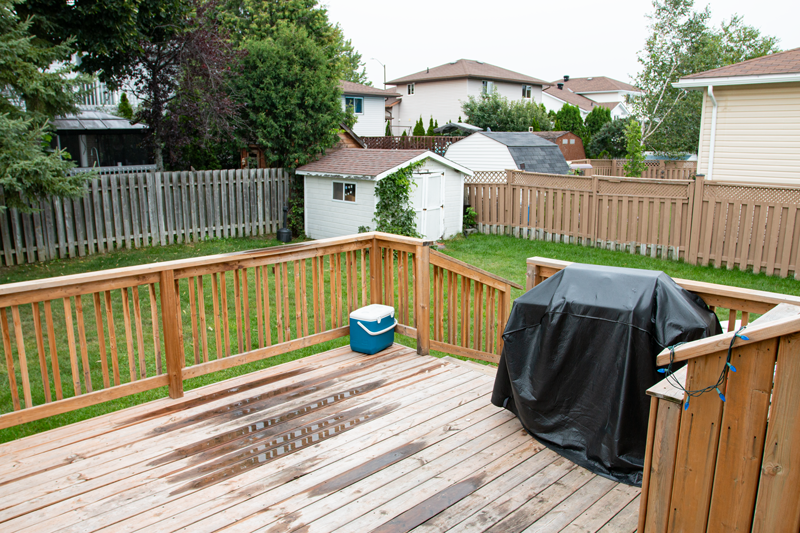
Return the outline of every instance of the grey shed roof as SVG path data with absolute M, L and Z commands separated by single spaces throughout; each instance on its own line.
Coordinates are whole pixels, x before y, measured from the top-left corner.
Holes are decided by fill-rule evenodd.
M 518 168 L 533 172 L 557 174 L 568 174 L 569 167 L 561 151 L 557 145 L 532 133 L 526 132 L 482 132 L 478 135 L 484 135 L 502 144 L 506 145 Z
M 100 111 L 83 111 L 76 115 L 71 115 L 53 118 L 52 123 L 58 131 L 68 131 L 66 130 L 81 131 L 92 130 L 96 131 L 109 130 L 134 130 L 138 131 L 146 129 L 146 125 L 142 124 L 132 124 L 126 119 L 119 117 Z

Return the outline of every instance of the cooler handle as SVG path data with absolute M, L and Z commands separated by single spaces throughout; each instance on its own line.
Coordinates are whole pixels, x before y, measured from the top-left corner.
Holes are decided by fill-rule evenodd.
M 398 322 L 395 318 L 394 324 L 388 327 L 383 330 L 377 332 L 373 332 L 371 331 L 367 328 L 359 321 L 357 323 L 363 330 L 371 336 L 377 336 L 387 332 L 394 328 L 398 323 Z

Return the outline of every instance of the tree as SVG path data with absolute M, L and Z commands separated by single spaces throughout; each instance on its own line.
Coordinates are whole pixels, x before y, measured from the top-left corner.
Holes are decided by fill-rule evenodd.
M 653 0 L 654 11 L 648 17 L 650 34 L 638 58 L 641 68 L 635 79 L 635 85 L 644 91 L 644 96 L 632 99 L 629 103 L 634 114 L 642 124 L 642 141 L 648 149 L 669 154 L 696 152 L 699 139 L 702 93 L 698 91 L 687 92 L 673 87 L 673 83 L 688 75 L 778 51 L 776 37 L 761 36 L 759 30 L 744 25 L 741 17 L 735 16 L 718 30 L 709 27 L 710 12 L 708 7 L 698 13 L 693 8 L 693 0 Z
M 419 119 L 416 123 L 412 133 L 413 136 L 425 136 L 425 130 L 423 122 L 421 115 Z
M 554 127 L 556 131 L 569 131 L 580 137 L 585 137 L 585 127 L 578 107 L 565 103 L 555 115 L 555 123 Z
M 308 162 L 338 141 L 337 130 L 345 115 L 341 108 L 339 82 L 327 54 L 304 28 L 282 25 L 274 36 L 261 40 L 252 40 L 245 43 L 248 54 L 244 59 L 237 84 L 242 100 L 249 103 L 243 110 L 251 140 L 264 147 L 268 165 L 293 169 Z
M 596 134 L 593 135 L 588 145 L 586 145 L 586 153 L 589 158 L 599 158 L 603 157 L 612 158 L 621 158 L 625 157 L 627 149 L 627 140 L 625 135 L 625 131 L 628 124 L 632 119 L 615 119 L 611 122 L 605 123 Z
M 117 108 L 117 114 L 122 117 L 131 120 L 134 112 L 126 93 L 123 92 L 120 97 L 120 101 Z
M 84 77 L 72 78 L 72 67 L 67 63 L 70 53 L 69 43 L 52 46 L 35 39 L 31 32 L 32 21 L 21 21 L 15 12 L 15 3 L 8 0 L 0 0 L 0 185 L 4 187 L 5 206 L 31 212 L 29 201 L 47 195 L 74 198 L 84 195 L 86 175 L 69 176 L 68 170 L 75 165 L 70 161 L 70 153 L 49 149 L 50 137 L 48 120 L 56 115 L 75 111 L 76 92 L 79 84 L 87 81 Z M 65 66 L 50 68 L 52 64 L 60 61 Z
M 429 136 L 434 136 L 435 134 L 435 130 L 434 132 L 435 127 L 434 122 L 432 116 L 431 116 L 428 127 L 426 131 L 426 135 Z
M 466 102 L 462 102 L 462 110 L 467 116 L 467 123 L 486 129 L 490 128 L 494 131 L 505 131 L 509 132 L 526 131 L 532 126 L 537 126 L 545 130 L 550 130 L 550 122 L 542 106 L 530 101 L 511 101 L 495 92 L 489 95 L 481 95 L 480 97 L 470 96 Z
M 640 177 L 642 173 L 646 170 L 645 159 L 643 153 L 643 147 L 641 141 L 641 130 L 640 126 L 634 119 L 628 122 L 625 132 L 627 144 L 627 161 L 624 166 L 625 175 L 629 177 Z
M 391 129 L 391 123 L 388 121 L 386 121 L 386 123 L 385 136 L 390 137 L 393 135 Z
M 590 138 L 600 131 L 603 125 L 612 121 L 610 109 L 603 106 L 595 106 L 587 116 L 584 121 L 586 132 Z

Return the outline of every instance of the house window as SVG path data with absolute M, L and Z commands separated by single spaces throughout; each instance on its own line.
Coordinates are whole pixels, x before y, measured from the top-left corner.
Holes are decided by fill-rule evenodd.
M 356 184 L 352 183 L 333 182 L 333 200 L 349 202 L 356 202 Z
M 530 85 L 522 85 L 522 97 L 525 98 L 531 98 L 532 94 L 532 86 Z
M 415 84 L 413 83 L 407 85 L 407 94 L 409 95 L 413 95 L 415 92 Z
M 491 81 L 483 80 L 482 83 L 482 94 L 486 95 L 490 95 L 494 90 L 494 83 Z
M 345 107 L 352 107 L 354 114 L 363 114 L 363 97 L 345 97 Z

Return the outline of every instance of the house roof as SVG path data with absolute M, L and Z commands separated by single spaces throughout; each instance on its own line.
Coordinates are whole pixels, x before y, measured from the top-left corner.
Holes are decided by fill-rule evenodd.
M 559 138 L 571 132 L 567 131 L 537 131 L 532 133 L 536 134 L 535 135 L 551 142 L 553 142 Z
M 565 174 L 569 171 L 569 167 L 559 147 L 552 142 L 530 132 L 481 132 L 473 135 L 483 135 L 508 147 L 508 151 L 518 168 L 535 172 L 558 174 Z
M 343 93 L 345 94 L 373 96 L 394 97 L 400 96 L 400 94 L 392 90 L 385 90 L 357 83 L 341 80 L 340 81 L 340 87 Z
M 84 131 L 89 130 L 93 131 L 114 130 L 134 130 L 139 131 L 144 130 L 148 127 L 143 124 L 132 124 L 129 120 L 100 111 L 81 111 L 79 114 L 56 117 L 51 121 L 57 131 Z
M 479 78 L 515 82 L 521 82 L 539 85 L 547 85 L 545 81 L 486 63 L 474 60 L 460 59 L 454 62 L 431 68 L 387 82 L 389 84 L 396 85 L 405 83 L 464 78 Z
M 778 74 L 787 74 L 800 73 L 800 48 L 793 49 L 748 60 L 738 63 L 686 76 L 681 79 L 695 79 L 761 75 Z
M 553 85 L 560 83 L 564 83 L 564 89 L 570 89 L 576 93 L 608 92 L 615 91 L 635 92 L 640 93 L 641 89 L 629 84 L 604 76 L 597 77 L 571 78 L 566 83 L 562 79 L 554 81 Z
M 379 180 L 388 175 L 411 163 L 430 158 L 465 174 L 472 175 L 471 171 L 466 168 L 427 150 L 353 149 L 344 148 L 329 152 L 318 160 L 296 169 L 297 174 L 330 177 L 346 176 L 356 179 L 362 179 Z
M 617 107 L 623 103 L 619 102 L 598 102 L 597 105 L 608 108 L 609 110 L 613 110 Z
M 562 101 L 578 107 L 584 111 L 589 112 L 598 104 L 595 102 L 585 97 L 575 93 L 566 88 L 560 89 L 554 86 L 550 86 L 542 90 L 543 92 Z

